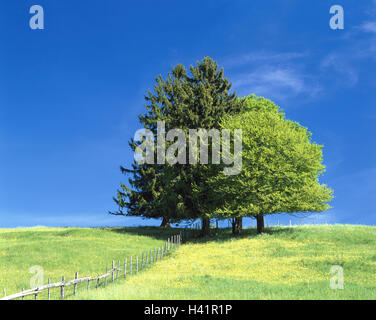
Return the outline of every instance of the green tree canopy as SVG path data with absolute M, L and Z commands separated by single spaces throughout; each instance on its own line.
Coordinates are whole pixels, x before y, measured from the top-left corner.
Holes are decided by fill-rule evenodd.
M 246 111 L 238 115 L 224 117 L 221 122 L 221 128 L 231 130 L 242 129 L 242 169 L 240 174 L 232 176 L 216 175 L 211 180 L 211 187 L 216 190 L 219 207 L 212 213 L 224 217 L 242 217 L 251 216 L 257 218 L 258 232 L 263 232 L 263 216 L 267 214 L 307 212 L 321 212 L 330 208 L 328 203 L 332 198 L 332 190 L 319 182 L 319 176 L 324 173 L 325 167 L 322 163 L 322 146 L 312 142 L 310 133 L 307 129 L 296 122 L 285 119 L 284 113 L 271 101 L 263 98 L 258 98 L 252 95 L 243 99 L 246 106 Z
M 203 128 L 207 130 L 214 128 L 219 128 L 221 118 L 226 115 L 239 113 L 242 109 L 242 103 L 237 98 L 235 93 L 230 93 L 231 83 L 224 77 L 224 73 L 211 58 L 207 57 L 190 68 L 190 73 L 180 64 L 173 68 L 165 80 L 162 76 L 157 77 L 154 92 L 148 91 L 146 98 L 146 113 L 140 115 L 139 119 L 144 128 L 152 131 L 155 141 L 157 141 L 157 121 L 165 121 L 165 128 L 166 132 L 171 129 L 182 129 L 187 135 L 189 129 L 196 129 Z M 212 191 L 209 187 L 209 177 L 217 174 L 218 165 L 211 165 L 210 159 L 208 165 L 196 164 L 142 164 L 134 163 L 131 169 L 122 168 L 123 173 L 129 175 L 129 186 L 122 184 L 114 200 L 119 205 L 119 211 L 112 214 L 137 215 L 150 218 L 162 217 L 168 220 L 177 221 L 183 219 L 191 219 L 202 218 L 205 232 L 209 226 L 208 215 L 216 207 Z M 130 146 L 134 153 L 137 143 L 131 139 Z M 188 148 L 186 158 L 189 159 Z M 155 150 L 155 158 L 159 150 Z

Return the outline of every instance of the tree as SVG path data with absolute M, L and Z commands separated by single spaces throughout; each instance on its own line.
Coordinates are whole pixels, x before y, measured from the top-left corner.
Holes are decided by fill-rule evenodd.
M 240 113 L 242 106 L 235 93 L 229 93 L 231 85 L 224 75 L 223 69 L 219 69 L 217 63 L 207 56 L 195 66 L 190 67 L 189 75 L 183 65 L 178 65 L 170 72 L 165 81 L 160 75 L 156 80 L 153 92 L 149 91 L 145 99 L 147 112 L 138 117 L 144 128 L 151 130 L 155 141 L 157 140 L 157 121 L 164 121 L 166 132 L 171 129 L 182 129 L 188 136 L 188 130 L 203 128 L 208 130 L 219 127 L 220 120 L 224 115 Z M 154 164 L 150 165 L 134 163 L 131 170 L 122 168 L 122 172 L 130 175 L 129 183 L 130 187 L 122 184 L 115 200 L 119 207 L 119 211 L 112 214 L 137 215 L 150 218 L 161 217 L 170 220 L 193 219 L 202 218 L 203 233 L 207 235 L 210 225 L 209 216 L 216 206 L 213 190 L 209 189 L 209 178 L 216 175 L 218 171 L 218 165 L 212 165 L 209 158 L 208 164 Z M 137 146 L 137 142 L 131 141 L 130 145 L 133 152 Z M 190 158 L 187 149 L 186 159 Z M 159 151 L 155 150 L 154 158 Z
M 114 215 L 121 215 L 138 216 L 146 218 L 162 218 L 161 227 L 169 227 L 171 222 L 176 222 L 180 220 L 178 205 L 179 198 L 174 196 L 171 191 L 174 181 L 174 179 L 166 174 L 162 174 L 161 166 L 152 166 L 133 164 L 131 170 L 121 167 L 122 173 L 133 175 L 129 180 L 130 188 L 122 183 L 117 195 L 114 199 L 119 208 L 118 212 L 110 213 Z M 123 209 L 127 209 L 126 213 Z
M 115 215 L 140 216 L 144 218 L 162 218 L 162 222 L 161 226 L 169 226 L 171 222 L 177 222 L 181 220 L 181 205 L 182 200 L 175 192 L 175 185 L 178 184 L 178 178 L 172 176 L 167 164 L 149 164 L 145 163 L 141 164 L 135 161 L 134 162 L 131 169 L 127 169 L 122 166 L 120 168 L 122 173 L 128 176 L 128 186 L 122 182 L 119 190 L 113 199 L 118 206 L 118 211 L 109 213 Z M 155 94 L 148 90 L 148 96 L 145 96 L 147 113 L 139 115 L 139 120 L 144 128 L 152 131 L 154 138 L 154 142 L 157 138 L 157 121 L 161 119 L 165 121 L 169 119 L 171 113 L 179 108 L 179 103 L 182 103 L 181 97 L 184 95 L 181 90 L 183 85 L 186 80 L 186 69 L 181 65 L 177 65 L 168 75 L 166 81 L 160 76 L 156 77 Z M 137 141 L 130 139 L 129 146 L 134 154 L 137 147 L 144 141 Z M 153 157 L 156 158 L 158 150 L 155 149 Z
M 221 127 L 233 130 L 242 128 L 242 169 L 240 174 L 233 176 L 217 175 L 211 179 L 211 187 L 217 191 L 217 198 L 221 200 L 218 208 L 212 214 L 231 218 L 251 216 L 257 219 L 257 232 L 261 234 L 264 230 L 264 215 L 269 214 L 307 212 L 321 212 L 330 208 L 328 203 L 332 198 L 332 191 L 324 184 L 319 184 L 319 177 L 326 170 L 322 162 L 322 146 L 311 141 L 311 134 L 307 129 L 296 122 L 285 119 L 284 113 L 271 101 L 263 98 L 258 98 L 253 95 L 244 99 L 246 111 L 238 115 L 224 117 L 221 122 Z

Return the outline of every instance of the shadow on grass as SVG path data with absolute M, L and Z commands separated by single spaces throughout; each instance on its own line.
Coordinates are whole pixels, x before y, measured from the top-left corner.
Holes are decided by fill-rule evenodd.
M 210 235 L 202 237 L 199 233 L 196 236 L 190 237 L 185 242 L 198 243 L 202 243 L 214 241 L 219 242 L 223 242 L 240 239 L 249 238 L 255 238 L 263 235 L 258 235 L 255 227 L 251 228 L 244 228 L 240 235 L 232 235 L 232 229 L 230 228 L 216 229 L 212 229 Z M 269 227 L 265 229 L 263 234 L 267 234 L 271 235 L 280 234 L 293 233 L 296 229 L 292 228 L 280 227 Z
M 201 236 L 201 230 L 191 229 L 154 227 L 148 226 L 146 227 L 128 227 L 106 228 L 102 228 L 110 231 L 125 234 L 131 234 L 151 237 L 158 240 L 166 240 L 170 237 L 178 234 L 184 230 L 184 237 L 183 241 L 187 243 L 202 243 L 214 241 L 219 242 L 224 242 L 238 239 L 259 237 L 255 228 L 244 228 L 241 235 L 233 235 L 231 228 L 213 229 L 210 230 L 210 235 L 206 236 Z M 264 234 L 269 234 L 271 235 L 283 233 L 285 234 L 294 232 L 295 228 L 277 227 L 272 227 L 266 228 Z
M 124 234 L 131 234 L 141 236 L 146 236 L 151 237 L 158 240 L 168 240 L 166 239 L 172 236 L 177 235 L 184 229 L 178 228 L 168 228 L 148 226 L 146 227 L 126 227 L 106 228 L 102 228 L 113 232 Z

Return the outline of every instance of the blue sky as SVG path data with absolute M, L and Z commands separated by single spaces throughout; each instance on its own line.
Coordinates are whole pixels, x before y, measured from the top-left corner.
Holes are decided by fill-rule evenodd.
M 376 162 L 375 139 L 376 99 L 376 1 L 369 0 L 359 1 L 340 0 L 336 1 L 267 0 L 259 1 L 103 1 L 44 0 L 0 2 L 0 227 L 30 226 L 35 225 L 61 226 L 74 225 L 85 226 L 139 224 L 139 220 L 109 216 L 106 211 L 115 209 L 112 198 L 121 181 L 127 181 L 119 172 L 119 164 L 130 165 L 133 156 L 126 142 L 140 126 L 136 116 L 144 110 L 144 93 L 153 88 L 155 76 L 164 75 L 178 62 L 188 66 L 209 55 L 223 67 L 239 96 L 255 93 L 271 99 L 283 108 L 288 118 L 299 122 L 311 130 L 314 141 L 324 145 L 324 161 L 328 170 L 320 180 L 334 189 L 333 208 L 325 215 L 313 216 L 334 223 L 376 224 Z M 334 4 L 343 5 L 345 17 L 344 30 L 332 30 L 329 26 L 329 7 Z M 31 30 L 29 26 L 29 9 L 34 3 L 44 7 L 44 30 Z M 288 221 L 289 217 L 280 217 L 281 221 Z

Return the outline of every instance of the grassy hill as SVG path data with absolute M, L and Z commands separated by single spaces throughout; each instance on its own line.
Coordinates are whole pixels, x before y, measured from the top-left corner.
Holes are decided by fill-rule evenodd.
M 29 268 L 36 265 L 42 267 L 44 271 L 44 279 L 46 284 L 49 277 L 52 282 L 60 282 L 63 275 L 68 281 L 74 278 L 75 272 L 79 272 L 79 277 L 92 276 L 105 273 L 107 265 L 110 269 L 112 260 L 123 262 L 125 257 L 133 255 L 139 255 L 150 249 L 164 244 L 166 239 L 172 235 L 177 233 L 176 230 L 162 230 L 150 227 L 140 228 L 53 228 L 37 227 L 39 228 L 11 229 L 0 229 L 0 295 L 2 296 L 4 287 L 8 295 L 19 292 L 24 288 L 30 288 L 30 278 L 34 275 L 29 272 Z M 55 289 L 51 291 L 51 298 L 59 298 L 59 289 Z M 47 292 L 40 295 L 39 299 L 46 299 Z M 66 289 L 68 296 L 73 289 L 70 287 Z M 86 284 L 80 285 L 86 288 Z
M 180 247 L 164 260 L 125 280 L 120 280 L 104 288 L 87 290 L 85 286 L 78 290 L 78 295 L 73 299 L 376 299 L 376 227 L 337 225 L 333 226 L 269 227 L 266 234 L 256 235 L 254 229 L 246 229 L 241 237 L 233 237 L 228 230 L 220 230 L 216 236 L 199 239 L 193 239 Z M 33 265 L 39 265 L 44 268 L 46 276 L 58 281 L 63 274 L 69 279 L 73 278 L 74 272 L 79 271 L 80 276 L 93 275 L 103 272 L 111 260 L 123 260 L 125 256 L 134 255 L 163 244 L 170 235 L 175 234 L 176 230 L 161 230 L 157 228 L 125 228 L 87 229 L 72 228 L 62 229 L 40 228 L 42 229 L 24 229 L 0 230 L 0 289 L 5 286 L 10 294 L 23 287 L 27 288 L 30 275 L 28 268 Z M 329 286 L 331 276 L 330 269 L 334 265 L 341 265 L 344 269 L 344 290 L 332 290 Z
M 270 228 L 267 234 L 257 236 L 254 229 L 248 229 L 241 238 L 232 238 L 229 230 L 221 231 L 217 238 L 209 238 L 192 241 L 182 246 L 167 259 L 134 277 L 103 289 L 80 293 L 76 299 L 376 299 L 376 228 L 359 226 L 341 226 L 314 226 Z M 332 290 L 329 286 L 331 276 L 330 269 L 334 265 L 341 265 L 344 269 L 344 290 Z

